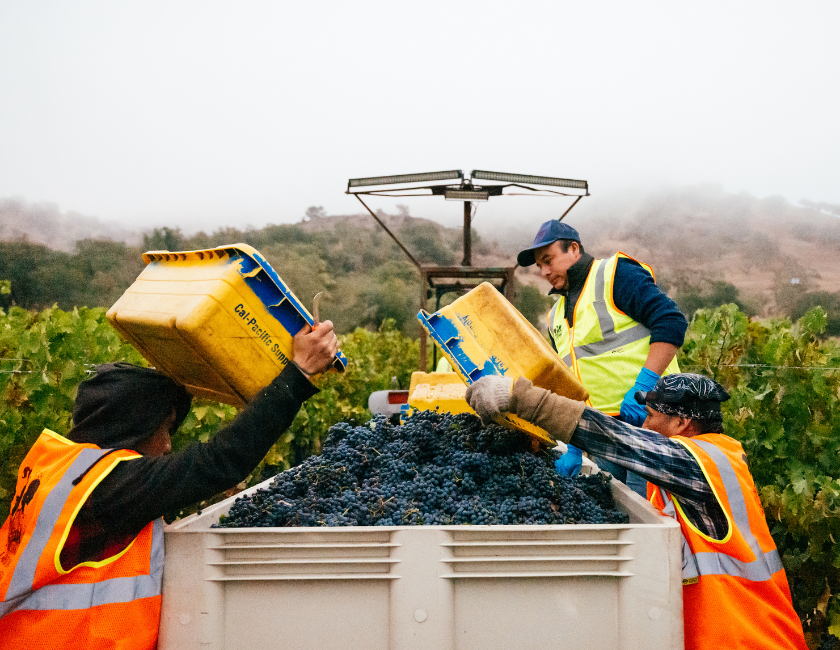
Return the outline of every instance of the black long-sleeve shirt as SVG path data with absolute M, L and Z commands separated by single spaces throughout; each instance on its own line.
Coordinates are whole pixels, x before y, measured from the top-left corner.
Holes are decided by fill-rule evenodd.
M 94 522 L 110 533 L 136 535 L 144 526 L 168 512 L 176 511 L 231 488 L 246 478 L 259 463 L 280 435 L 289 427 L 303 402 L 318 391 L 293 364 L 288 364 L 278 377 L 257 396 L 230 424 L 223 428 L 208 442 L 193 444 L 180 451 L 161 457 L 146 456 L 118 463 L 93 491 L 77 517 L 80 524 Z

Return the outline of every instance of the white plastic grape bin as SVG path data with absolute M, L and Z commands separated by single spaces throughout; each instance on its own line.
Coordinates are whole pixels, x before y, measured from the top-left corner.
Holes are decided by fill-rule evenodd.
M 618 507 L 630 515 L 629 525 L 437 526 L 213 529 L 209 526 L 230 508 L 233 498 L 170 525 L 165 532 L 166 551 L 159 650 L 363 649 L 368 650 L 514 650 L 555 648 L 613 650 L 683 648 L 681 555 L 678 523 L 658 514 L 650 504 L 617 481 L 611 482 Z

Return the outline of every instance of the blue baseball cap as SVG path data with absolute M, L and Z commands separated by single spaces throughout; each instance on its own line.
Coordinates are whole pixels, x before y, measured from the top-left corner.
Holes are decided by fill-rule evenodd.
M 572 227 L 558 220 L 554 219 L 546 222 L 542 224 L 535 238 L 531 247 L 520 252 L 517 257 L 517 261 L 520 266 L 525 267 L 535 264 L 535 250 L 542 247 L 562 239 L 575 241 L 580 243 L 580 238 L 578 232 Z

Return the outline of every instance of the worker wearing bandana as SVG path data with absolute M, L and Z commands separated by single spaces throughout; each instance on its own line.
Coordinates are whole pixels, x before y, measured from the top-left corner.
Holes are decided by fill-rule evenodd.
M 721 404 L 730 397 L 719 383 L 697 374 L 680 373 L 661 377 L 650 391 L 638 391 L 633 398 L 647 410 L 643 428 L 637 428 L 585 405 L 534 386 L 526 378 L 484 377 L 467 389 L 467 400 L 483 420 L 490 420 L 497 412 L 508 411 L 543 428 L 556 438 L 635 472 L 648 480 L 648 498 L 657 509 L 679 522 L 682 536 L 685 649 L 690 650 L 717 650 L 721 648 L 778 648 L 805 650 L 806 646 L 800 621 L 793 608 L 789 587 L 779 554 L 767 525 L 763 510 L 741 443 L 724 434 Z

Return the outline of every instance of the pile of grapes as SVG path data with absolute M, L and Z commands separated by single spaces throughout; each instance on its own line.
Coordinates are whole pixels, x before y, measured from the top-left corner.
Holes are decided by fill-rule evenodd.
M 557 475 L 553 463 L 558 456 L 557 450 L 530 453 L 531 443 L 527 435 L 495 425 L 484 427 L 475 415 L 423 411 L 409 417 L 403 425 L 394 425 L 380 415 L 361 427 L 341 422 L 331 428 L 320 455 L 308 458 L 300 465 L 276 476 L 267 488 L 237 499 L 218 527 L 343 526 L 627 523 L 627 515 L 615 509 L 607 474 L 570 478 Z

